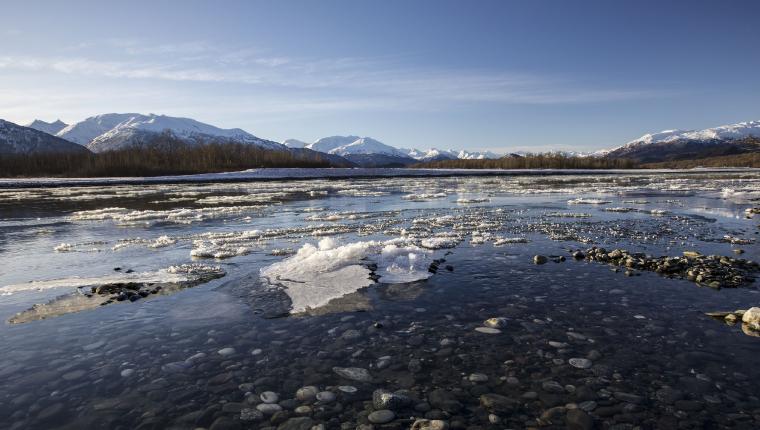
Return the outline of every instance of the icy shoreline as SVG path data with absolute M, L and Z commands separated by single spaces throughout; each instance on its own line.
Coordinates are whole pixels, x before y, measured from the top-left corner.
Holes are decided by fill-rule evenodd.
M 727 173 L 760 173 L 760 169 L 750 168 L 707 168 L 685 169 L 421 169 L 399 168 L 263 168 L 234 172 L 213 173 L 190 175 L 179 175 L 148 177 L 71 178 L 0 178 L 0 188 L 26 188 L 72 186 L 135 185 L 143 184 L 225 182 L 247 182 L 276 180 L 321 179 L 379 178 L 398 177 L 441 177 L 464 176 L 534 176 L 557 175 L 606 175 L 629 174 L 678 174 Z

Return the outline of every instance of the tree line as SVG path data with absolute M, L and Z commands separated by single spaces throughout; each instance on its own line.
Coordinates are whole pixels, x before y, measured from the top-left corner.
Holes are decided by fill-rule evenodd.
M 427 168 L 468 169 L 539 169 L 543 168 L 552 169 L 629 169 L 638 167 L 635 161 L 627 159 L 613 159 L 602 157 L 573 157 L 560 154 L 548 153 L 544 154 L 527 154 L 523 156 L 507 156 L 496 159 L 470 159 L 442 160 L 420 163 L 414 167 Z
M 235 143 L 212 143 L 201 145 L 176 144 L 169 148 L 165 146 L 135 148 L 95 153 L 67 154 L 40 154 L 0 155 L 0 177 L 31 177 L 38 176 L 71 177 L 157 176 L 236 171 L 254 168 L 280 167 L 291 168 L 306 168 L 331 167 L 327 160 L 294 155 L 286 151 L 265 150 L 251 145 Z

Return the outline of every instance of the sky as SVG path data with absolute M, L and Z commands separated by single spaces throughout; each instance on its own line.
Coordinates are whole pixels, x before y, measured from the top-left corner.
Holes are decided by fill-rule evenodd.
M 496 152 L 558 150 L 588 151 L 621 145 L 646 133 L 669 129 L 696 129 L 760 119 L 759 1 L 560 1 L 335 0 L 207 1 L 132 1 L 126 2 L 4 0 L 0 17 L 0 118 L 22 124 L 37 119 L 73 122 L 105 112 L 134 112 L 189 117 L 224 128 L 238 127 L 263 138 L 281 141 L 291 137 L 309 142 L 325 136 L 353 134 L 373 137 L 396 147 L 491 150 Z

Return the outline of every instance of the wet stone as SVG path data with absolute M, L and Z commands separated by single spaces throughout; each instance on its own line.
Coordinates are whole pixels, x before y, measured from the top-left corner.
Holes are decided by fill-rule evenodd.
M 393 411 L 385 409 L 386 410 L 378 410 L 371 413 L 367 417 L 370 422 L 374 424 L 383 424 L 391 422 L 395 419 L 395 414 Z

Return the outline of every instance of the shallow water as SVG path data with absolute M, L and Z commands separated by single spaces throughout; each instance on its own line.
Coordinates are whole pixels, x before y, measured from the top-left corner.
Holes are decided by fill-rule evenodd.
M 29 322 L 0 325 L 0 423 L 9 428 L 256 428 L 323 424 L 327 428 L 354 428 L 367 422 L 374 389 L 405 390 L 412 402 L 396 408 L 395 419 L 380 428 L 410 428 L 413 418 L 445 419 L 452 428 L 576 427 L 578 406 L 601 428 L 756 428 L 760 426 L 759 369 L 753 364 L 760 350 L 760 339 L 704 315 L 709 311 L 743 309 L 760 305 L 756 284 L 718 290 L 644 271 L 630 276 L 606 264 L 572 259 L 569 252 L 596 246 L 675 257 L 688 250 L 758 261 L 758 218 L 748 218 L 745 209 L 760 206 L 760 174 L 750 172 L 653 175 L 348 179 L 211 184 L 166 184 L 0 190 L 0 318 L 7 322 L 20 312 Z M 132 302 L 126 300 L 69 313 L 28 311 L 34 305 L 65 296 L 87 301 L 75 288 L 81 284 L 106 284 L 150 274 L 152 283 L 175 282 L 167 276 L 169 267 L 190 263 L 223 269 L 225 277 L 188 282 Z M 259 273 L 284 262 L 297 262 L 302 290 L 313 288 L 336 299 L 310 303 L 283 279 L 264 279 Z M 338 394 L 335 400 L 310 403 L 310 411 L 295 408 L 309 402 L 293 400 L 297 389 L 309 385 Z M 283 411 L 260 418 L 255 411 L 263 391 L 277 392 Z M 367 368 L 371 382 L 352 381 L 336 374 L 334 367 Z M 499 334 L 489 334 L 474 330 L 490 317 L 507 318 Z M 565 262 L 533 265 L 535 254 L 568 257 Z M 357 243 L 372 241 L 394 246 L 390 255 Z M 507 397 L 499 407 L 480 401 L 488 392 Z M 592 365 L 584 370 L 568 364 L 570 358 L 587 358 Z M 308 247 L 323 241 L 312 258 L 298 261 Z M 305 312 L 292 313 L 295 300 L 306 301 Z M 348 385 L 358 388 L 353 394 L 337 388 Z M 388 284 L 384 279 L 418 280 Z

